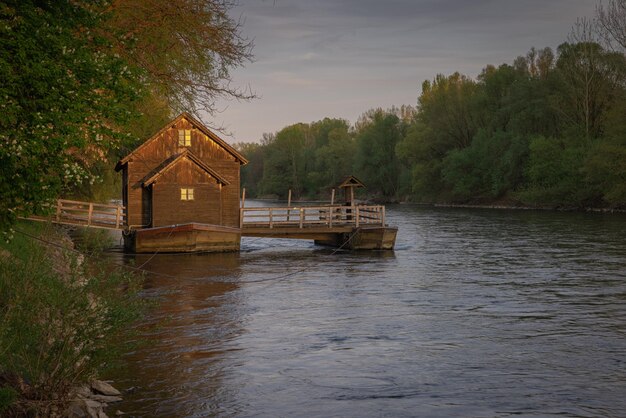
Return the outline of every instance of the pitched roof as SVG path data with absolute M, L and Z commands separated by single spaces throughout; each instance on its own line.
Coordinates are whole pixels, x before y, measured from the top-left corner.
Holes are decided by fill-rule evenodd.
M 339 188 L 356 187 L 365 187 L 365 185 L 358 179 L 354 176 L 348 176 L 347 178 L 343 180 L 341 184 L 337 187 Z
M 216 180 L 219 183 L 223 185 L 231 184 L 214 170 L 203 162 L 187 149 L 186 149 L 168 162 L 153 175 L 143 182 L 143 186 L 146 187 L 154 183 L 160 176 L 164 174 L 177 164 L 185 157 L 197 165 L 201 169 Z
M 132 156 L 157 138 L 165 131 L 174 125 L 182 119 L 186 119 L 193 125 L 213 141 L 217 143 L 240 162 L 240 164 L 244 165 L 248 163 L 248 160 L 241 154 L 231 146 L 210 130 L 199 121 L 186 112 L 183 112 L 177 117 L 161 129 L 151 137 L 119 161 L 114 169 L 118 171 L 130 160 Z

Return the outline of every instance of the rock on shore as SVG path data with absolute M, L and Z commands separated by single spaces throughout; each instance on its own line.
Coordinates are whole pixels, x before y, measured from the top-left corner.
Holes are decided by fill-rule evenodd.
M 104 411 L 108 404 L 122 401 L 121 392 L 116 389 L 108 383 L 100 380 L 95 380 L 89 385 L 84 385 L 74 390 L 74 398 L 65 415 L 68 418 L 82 418 L 86 417 L 93 418 L 108 418 Z

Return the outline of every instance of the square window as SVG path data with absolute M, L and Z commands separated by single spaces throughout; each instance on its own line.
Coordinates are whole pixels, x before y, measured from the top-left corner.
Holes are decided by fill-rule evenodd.
M 179 146 L 187 147 L 191 146 L 191 130 L 179 130 L 178 133 L 178 142 Z
M 181 188 L 181 200 L 194 200 L 194 189 L 190 188 Z

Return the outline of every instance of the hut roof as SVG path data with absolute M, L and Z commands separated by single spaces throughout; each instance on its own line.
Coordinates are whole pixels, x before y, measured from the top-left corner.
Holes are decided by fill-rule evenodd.
M 183 112 L 176 118 L 170 122 L 151 137 L 119 161 L 114 169 L 118 171 L 131 159 L 133 155 L 145 147 L 161 135 L 166 130 L 174 125 L 182 119 L 187 119 L 188 121 L 212 140 L 218 144 L 239 161 L 243 165 L 247 164 L 248 160 L 241 154 L 217 135 L 188 113 L 187 112 Z
M 231 184 L 214 170 L 203 162 L 187 149 L 186 149 L 174 158 L 164 164 L 158 171 L 143 182 L 143 186 L 146 187 L 152 184 L 160 177 L 185 158 L 196 164 L 199 168 L 215 179 L 219 183 L 223 185 Z
M 340 188 L 355 187 L 365 187 L 365 185 L 358 179 L 354 176 L 350 175 L 352 176 L 349 176 L 345 179 L 343 181 L 338 187 Z

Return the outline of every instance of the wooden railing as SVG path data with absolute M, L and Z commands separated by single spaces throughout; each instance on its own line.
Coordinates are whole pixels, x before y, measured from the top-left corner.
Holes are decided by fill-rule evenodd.
M 88 226 L 100 228 L 117 229 L 123 229 L 125 224 L 124 206 L 119 205 L 105 204 L 67 200 L 59 199 L 53 209 L 52 216 L 44 219 L 49 219 L 56 223 Z
M 252 207 L 240 209 L 240 218 L 241 228 L 248 227 L 294 227 L 303 228 L 316 226 L 329 228 L 345 226 L 353 226 L 358 227 L 366 225 L 385 225 L 385 206 L 304 206 L 302 207 Z

